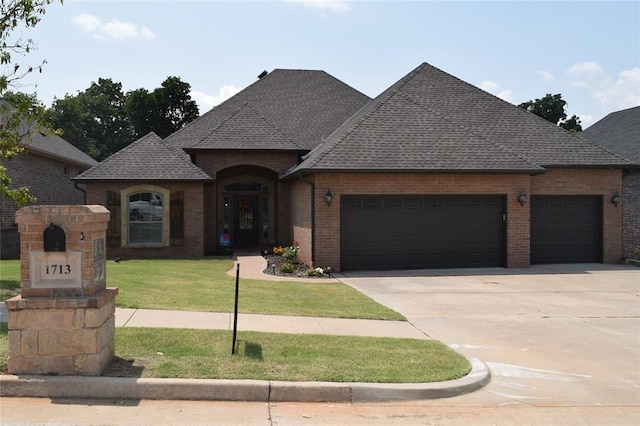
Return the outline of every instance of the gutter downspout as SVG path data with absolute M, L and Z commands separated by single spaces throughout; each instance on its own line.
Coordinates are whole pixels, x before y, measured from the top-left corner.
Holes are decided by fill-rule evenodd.
M 311 263 L 310 267 L 315 267 L 315 255 L 316 249 L 315 224 L 315 183 L 308 180 L 304 178 L 304 177 L 301 171 L 299 175 L 300 180 L 308 184 L 311 188 Z
M 76 180 L 74 183 L 74 186 L 75 188 L 83 193 L 83 204 L 86 205 L 87 201 L 87 191 L 79 186 L 79 184 Z

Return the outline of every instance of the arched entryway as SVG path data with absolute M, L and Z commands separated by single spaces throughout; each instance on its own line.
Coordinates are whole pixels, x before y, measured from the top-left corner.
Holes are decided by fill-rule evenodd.
M 217 217 L 218 245 L 222 251 L 226 248 L 235 249 L 255 249 L 272 245 L 276 239 L 276 215 L 278 176 L 277 172 L 258 166 L 237 166 L 220 171 L 216 176 L 218 205 Z

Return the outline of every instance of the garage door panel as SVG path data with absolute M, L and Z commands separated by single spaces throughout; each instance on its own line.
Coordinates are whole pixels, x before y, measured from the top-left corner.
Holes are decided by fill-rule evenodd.
M 531 263 L 535 264 L 546 263 L 585 263 L 602 261 L 602 198 L 598 196 L 532 196 L 531 205 Z
M 344 196 L 341 213 L 341 262 L 343 270 L 364 269 L 409 269 L 477 266 L 502 266 L 504 257 L 504 226 L 502 219 L 504 205 L 503 196 L 359 196 Z

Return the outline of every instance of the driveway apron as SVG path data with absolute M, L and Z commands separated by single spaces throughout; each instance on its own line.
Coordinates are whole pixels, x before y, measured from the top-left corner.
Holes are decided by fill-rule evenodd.
M 383 304 L 403 314 L 417 328 L 432 338 L 442 341 L 458 352 L 485 361 L 492 374 L 492 382 L 485 388 L 471 395 L 461 396 L 466 402 L 493 405 L 520 403 L 542 406 L 640 406 L 640 269 L 634 266 L 618 265 L 584 264 L 574 265 L 535 266 L 529 269 L 428 270 L 387 273 L 345 273 L 341 280 Z

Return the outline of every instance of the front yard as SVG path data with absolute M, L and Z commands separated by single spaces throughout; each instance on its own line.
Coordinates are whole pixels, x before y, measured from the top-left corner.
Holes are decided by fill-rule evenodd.
M 109 376 L 280 380 L 293 381 L 381 382 L 397 383 L 442 381 L 463 377 L 471 368 L 467 360 L 440 342 L 428 340 L 270 333 L 239 331 L 236 355 L 231 355 L 231 332 L 227 330 L 207 330 L 144 328 L 117 328 L 116 333 L 116 358 L 104 374 Z M 132 260 L 107 262 L 107 282 L 109 287 L 118 287 L 117 307 L 220 312 L 232 312 L 234 304 L 235 278 L 226 273 L 234 264 L 230 259 L 205 258 L 193 260 Z M 321 279 L 310 282 L 265 281 L 240 279 L 239 312 L 249 313 L 389 320 L 405 320 L 402 315 L 383 306 L 346 285 Z M 20 262 L 2 260 L 0 264 L 0 288 L 3 300 L 20 293 Z M 6 324 L 0 324 L 0 372 L 7 373 L 8 333 Z

